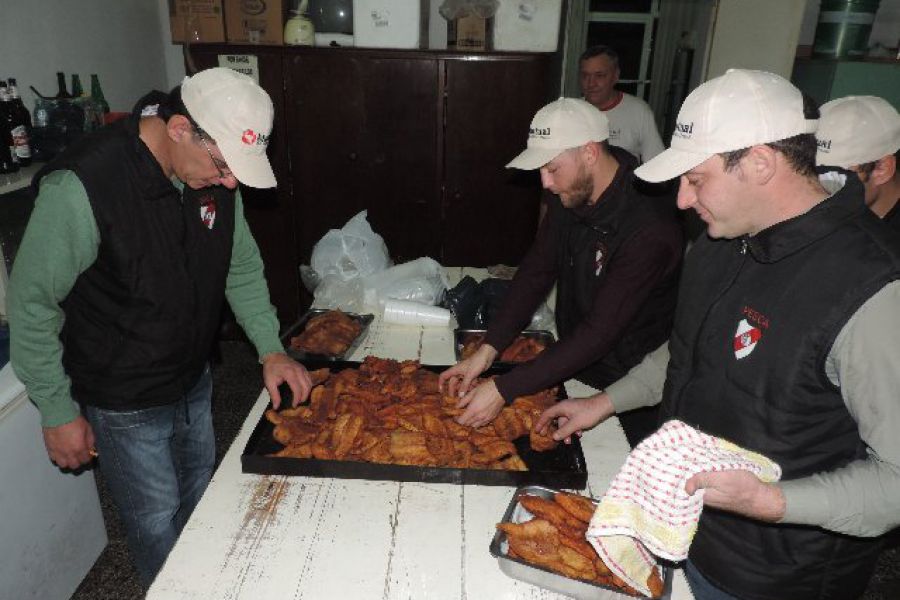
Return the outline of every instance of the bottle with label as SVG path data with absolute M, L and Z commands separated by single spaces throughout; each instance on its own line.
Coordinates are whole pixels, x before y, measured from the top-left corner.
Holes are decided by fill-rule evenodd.
M 9 78 L 7 87 L 11 102 L 13 113 L 18 122 L 24 125 L 24 140 L 16 144 L 19 161 L 22 166 L 27 166 L 33 160 L 32 135 L 32 125 L 31 114 L 25 106 L 18 92 L 17 83 L 15 78 Z M 24 154 L 28 155 L 26 158 Z
M 6 81 L 0 81 L 0 127 L 6 132 L 5 136 L 9 145 L 11 158 L 19 167 L 25 166 L 31 162 L 31 155 L 27 140 L 24 124 L 20 123 L 9 96 Z M 19 158 L 24 158 L 25 164 Z M 18 150 L 21 144 L 22 149 Z
M 110 108 L 104 96 L 97 74 L 91 74 L 91 96 L 93 100 L 99 107 L 102 113 L 110 113 Z
M 2 100 L 7 97 L 6 85 L 6 81 L 0 81 L 0 174 L 12 173 L 18 171 L 19 165 L 15 151 L 15 143 L 12 136 L 12 119 L 9 113 L 9 102 Z

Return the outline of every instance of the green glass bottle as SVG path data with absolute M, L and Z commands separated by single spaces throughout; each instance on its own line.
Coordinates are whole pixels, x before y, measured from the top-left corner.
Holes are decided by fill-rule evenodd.
M 72 74 L 71 94 L 75 98 L 79 98 L 84 95 L 84 93 L 80 79 L 80 76 L 77 74 Z
M 100 106 L 103 113 L 110 113 L 110 108 L 104 96 L 97 74 L 91 74 L 91 95 L 94 101 Z

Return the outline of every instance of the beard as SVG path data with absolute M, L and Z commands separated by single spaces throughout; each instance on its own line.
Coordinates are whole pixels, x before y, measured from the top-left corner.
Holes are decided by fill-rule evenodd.
M 560 192 L 560 200 L 564 207 L 571 209 L 581 208 L 590 202 L 594 194 L 594 185 L 593 180 L 585 165 L 581 163 L 577 174 L 572 184 L 568 190 Z

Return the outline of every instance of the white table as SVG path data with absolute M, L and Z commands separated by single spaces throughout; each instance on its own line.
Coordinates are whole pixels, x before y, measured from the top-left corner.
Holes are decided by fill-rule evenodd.
M 269 403 L 269 395 L 263 390 L 148 594 L 147 600 L 199 599 L 310 600 L 338 598 L 514 600 L 564 598 L 556 594 L 512 579 L 503 574 L 488 550 L 495 528 L 515 490 L 508 487 L 389 482 L 286 476 L 241 474 L 240 456 L 251 433 Z M 365 341 L 350 359 L 359 360 L 370 354 L 398 359 L 418 359 L 424 364 L 448 365 L 454 362 L 452 329 L 386 325 L 376 316 Z M 617 419 L 610 419 L 582 438 L 588 469 L 587 495 L 601 496 L 623 462 L 629 448 Z M 681 573 L 677 572 L 672 599 L 691 599 Z M 595 391 L 575 381 L 565 383 L 569 396 L 585 396 Z M 462 271 L 450 268 L 450 281 L 458 281 Z

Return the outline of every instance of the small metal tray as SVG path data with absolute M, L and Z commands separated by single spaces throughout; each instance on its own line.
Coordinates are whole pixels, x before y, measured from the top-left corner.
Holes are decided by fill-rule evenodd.
M 532 451 L 527 434 L 513 441 L 519 455 L 529 468 L 529 471 L 517 471 L 439 467 L 425 467 L 352 461 L 275 457 L 267 456 L 283 448 L 272 437 L 274 426 L 263 415 L 251 435 L 241 457 L 242 473 L 296 475 L 347 479 L 487 485 L 517 487 L 536 484 L 574 489 L 584 489 L 587 481 L 586 461 L 579 441 L 574 435 L 571 444 L 560 444 L 552 450 L 542 452 Z M 325 366 L 336 372 L 349 368 L 358 368 L 361 363 L 353 361 L 311 361 L 305 364 L 310 371 Z M 450 367 L 423 365 L 424 369 L 439 372 Z M 290 406 L 290 393 L 282 393 L 283 405 Z M 484 375 L 498 374 L 503 369 L 489 369 Z M 564 387 L 560 386 L 559 399 L 566 398 Z
M 360 314 L 345 312 L 347 316 L 356 321 L 361 325 L 360 333 L 344 353 L 334 356 L 307 352 L 290 347 L 290 340 L 298 335 L 305 329 L 306 325 L 311 319 L 331 311 L 331 309 L 310 309 L 281 337 L 288 355 L 297 360 L 303 361 L 312 360 L 342 360 L 352 355 L 366 336 L 369 326 L 374 319 L 374 314 Z
M 456 329 L 454 333 L 454 350 L 457 361 L 462 360 L 462 350 L 469 337 L 473 335 L 485 335 L 486 329 Z M 556 341 L 552 332 L 545 330 L 523 330 L 517 337 L 533 338 L 543 343 L 547 348 Z M 502 361 L 498 359 L 494 363 L 495 366 L 508 367 L 512 367 L 523 363 Z
M 507 557 L 508 543 L 504 532 L 497 529 L 489 548 L 491 555 L 497 558 L 500 569 L 509 577 L 543 588 L 581 600 L 630 600 L 634 598 L 647 598 L 643 595 L 633 596 L 625 593 L 618 589 L 570 578 L 517 558 Z M 551 500 L 557 490 L 538 486 L 529 486 L 517 489 L 510 502 L 502 518 L 502 522 L 519 523 L 531 519 L 533 515 L 518 503 L 522 495 L 532 495 Z M 665 565 L 660 565 L 664 584 L 664 590 L 660 600 L 667 600 L 671 599 L 672 583 L 672 570 Z

